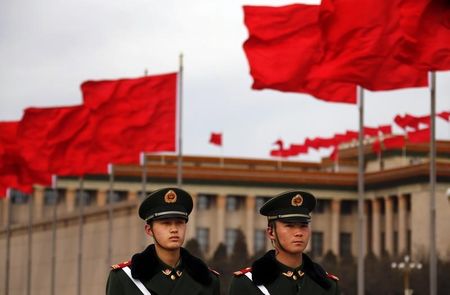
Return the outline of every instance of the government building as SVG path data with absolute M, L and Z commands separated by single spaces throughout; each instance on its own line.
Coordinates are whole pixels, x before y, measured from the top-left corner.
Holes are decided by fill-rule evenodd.
M 177 185 L 178 159 L 174 155 L 148 154 L 145 169 L 138 165 L 115 165 L 110 175 L 87 176 L 81 180 L 74 177 L 58 178 L 56 189 L 35 186 L 32 197 L 13 191 L 10 198 L 0 200 L 0 295 L 5 293 L 4 282 L 8 281 L 9 294 L 26 294 L 26 289 L 30 287 L 33 295 L 51 295 L 52 285 L 57 294 L 104 294 L 110 264 L 129 260 L 133 253 L 141 251 L 152 240 L 145 238 L 144 224 L 136 215 L 144 186 L 146 194 L 159 188 Z M 312 192 L 319 199 L 311 222 L 312 234 L 308 252 L 318 260 L 330 251 L 338 257 L 357 255 L 358 245 L 358 187 L 358 151 L 354 145 L 340 146 L 338 162 L 325 157 L 319 163 L 273 160 L 187 156 L 182 157 L 182 187 L 194 197 L 194 209 L 189 220 L 186 241 L 195 238 L 206 257 L 210 258 L 221 242 L 226 246 L 228 253 L 232 251 L 240 230 L 245 234 L 249 254 L 253 254 L 272 247 L 265 237 L 266 219 L 258 214 L 259 208 L 271 197 L 289 189 L 300 189 Z M 430 229 L 430 181 L 429 144 L 407 144 L 404 149 L 384 151 L 376 155 L 369 144 L 365 146 L 364 202 L 365 222 L 365 251 L 380 256 L 387 253 L 394 257 L 409 253 L 414 260 L 427 259 L 429 249 Z M 436 226 L 438 259 L 450 260 L 450 141 L 438 141 L 436 164 Z M 7 257 L 7 241 L 10 246 L 9 261 Z

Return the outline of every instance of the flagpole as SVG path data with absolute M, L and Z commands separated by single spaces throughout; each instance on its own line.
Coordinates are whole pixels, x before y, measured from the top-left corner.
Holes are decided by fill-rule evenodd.
M 52 247 L 51 245 L 52 251 L 51 272 L 51 295 L 55 295 L 55 289 L 56 261 L 56 239 L 57 217 L 57 210 L 58 202 L 59 198 L 57 188 L 57 175 L 52 175 L 52 187 L 55 199 L 53 206 L 52 227 Z
M 140 163 L 142 167 L 142 189 L 140 197 L 140 201 L 144 200 L 144 199 L 146 195 L 147 175 L 147 164 L 145 152 L 141 152 L 140 155 Z M 141 244 L 142 248 L 145 248 L 146 244 L 146 237 L 145 235 L 141 235 Z
M 363 137 L 364 115 L 364 89 L 360 86 L 358 86 L 358 90 L 359 104 L 358 108 L 359 110 L 359 132 L 358 139 L 359 143 L 358 148 L 358 238 L 358 248 L 357 271 L 357 295 L 364 295 L 364 250 L 365 238 L 364 231 L 365 227 L 364 208 L 364 146 Z
M 183 93 L 182 89 L 183 85 L 183 54 L 181 53 L 179 57 L 179 61 L 180 63 L 179 67 L 178 82 L 178 154 L 177 177 L 177 183 L 178 187 L 182 187 L 182 164 L 183 166 L 182 157 L 182 102 L 182 97 Z
M 108 203 L 108 250 L 107 263 L 107 267 L 112 264 L 112 238 L 113 232 L 112 234 L 113 222 L 113 195 L 114 173 L 114 167 L 112 163 L 109 163 L 107 168 L 109 176 L 109 182 Z
M 437 268 L 436 245 L 436 193 L 435 195 L 436 187 L 436 140 L 435 135 L 436 131 L 435 128 L 436 96 L 436 72 L 430 72 L 430 85 L 431 107 L 430 150 L 430 249 L 429 253 L 430 257 L 430 295 L 437 295 Z
M 79 192 L 78 196 L 79 214 L 79 226 L 78 247 L 78 261 L 77 266 L 78 264 L 77 275 L 77 295 L 81 295 L 82 273 L 82 256 L 83 234 L 83 226 L 84 220 L 83 216 L 84 212 L 84 204 L 83 177 L 82 175 L 79 179 Z
M 32 266 L 32 233 L 33 211 L 33 197 L 31 193 L 30 195 L 28 195 L 29 199 L 28 210 L 28 232 L 27 237 L 28 235 L 27 256 L 27 295 L 31 295 L 31 276 L 32 270 L 31 272 Z
M 11 235 L 11 224 L 12 220 L 11 216 L 12 212 L 11 203 L 11 188 L 8 188 L 6 194 L 6 198 L 8 199 L 7 204 L 7 210 L 6 231 L 6 253 L 5 274 L 5 295 L 8 295 L 9 289 L 9 285 L 10 263 L 10 257 Z

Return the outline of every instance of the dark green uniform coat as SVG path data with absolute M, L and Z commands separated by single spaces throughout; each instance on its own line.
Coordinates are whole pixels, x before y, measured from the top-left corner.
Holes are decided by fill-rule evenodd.
M 160 261 L 156 254 L 154 245 L 151 245 L 142 252 L 134 255 L 130 263 L 123 264 L 112 270 L 109 275 L 106 290 L 107 295 L 125 295 L 143 294 L 140 290 L 122 269 L 123 266 L 129 265 L 133 278 L 140 280 L 152 295 L 174 295 L 181 294 L 204 295 L 220 295 L 219 280 L 216 273 L 212 271 L 199 259 L 193 256 L 185 249 L 181 247 L 181 263 L 174 269 L 172 269 Z
M 297 294 L 306 295 L 310 294 L 319 295 L 336 295 L 340 294 L 336 277 L 329 275 L 317 264 L 312 261 L 307 255 L 303 254 L 303 265 L 297 269 L 290 268 L 278 262 L 275 258 L 275 251 L 271 250 L 262 257 L 254 262 L 251 268 L 236 272 L 231 282 L 229 295 L 259 295 L 263 294 L 256 285 L 264 285 L 271 295 L 284 295 Z M 244 274 L 250 271 L 252 274 L 252 281 Z

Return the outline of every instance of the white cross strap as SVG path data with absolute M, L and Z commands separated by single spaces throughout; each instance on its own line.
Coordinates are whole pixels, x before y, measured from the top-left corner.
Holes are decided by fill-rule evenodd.
M 139 289 L 144 295 L 151 295 L 151 294 L 141 281 L 132 277 L 131 272 L 131 270 L 128 266 L 123 268 L 122 269 L 133 282 Z
M 264 295 L 270 295 L 270 294 L 267 288 L 263 285 L 257 285 L 257 286 Z M 245 276 L 249 278 L 252 282 L 253 281 L 252 278 L 252 274 L 251 272 L 247 272 L 246 274 L 245 272 Z

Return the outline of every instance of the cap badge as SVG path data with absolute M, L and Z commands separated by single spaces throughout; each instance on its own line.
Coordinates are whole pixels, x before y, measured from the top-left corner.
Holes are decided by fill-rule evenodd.
M 177 195 L 176 194 L 173 190 L 169 190 L 165 195 L 164 197 L 164 201 L 167 203 L 175 203 L 177 199 Z
M 302 205 L 303 203 L 303 199 L 301 195 L 299 194 L 297 194 L 297 195 L 293 197 L 291 201 L 291 205 L 297 207 Z

